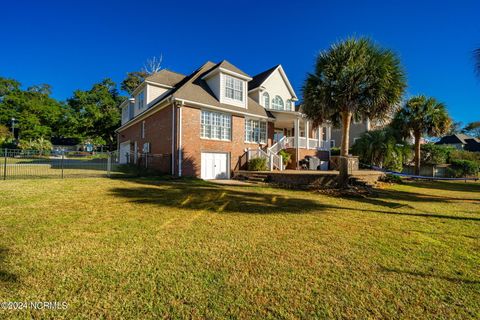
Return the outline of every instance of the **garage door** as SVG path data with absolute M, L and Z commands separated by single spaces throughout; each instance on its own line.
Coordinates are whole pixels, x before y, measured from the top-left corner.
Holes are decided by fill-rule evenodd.
M 120 164 L 125 164 L 128 162 L 127 159 L 127 155 L 130 151 L 130 142 L 128 141 L 120 144 L 119 161 Z
M 228 170 L 228 153 L 201 153 L 201 179 L 229 179 Z

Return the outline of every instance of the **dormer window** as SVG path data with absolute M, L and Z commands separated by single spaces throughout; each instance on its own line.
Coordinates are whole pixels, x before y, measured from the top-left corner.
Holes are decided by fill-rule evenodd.
M 268 109 L 269 107 L 270 109 L 270 97 L 268 93 L 266 92 L 264 92 L 263 95 L 263 99 L 264 107 Z
M 283 99 L 279 96 L 277 94 L 272 101 L 272 109 L 277 110 L 284 110 L 284 104 Z
M 243 88 L 244 88 L 242 80 L 232 77 L 228 75 L 225 75 L 225 97 L 229 99 L 241 102 L 243 101 Z

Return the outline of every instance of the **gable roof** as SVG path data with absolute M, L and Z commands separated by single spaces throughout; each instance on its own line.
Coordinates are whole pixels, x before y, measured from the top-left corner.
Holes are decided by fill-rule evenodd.
M 235 112 L 252 114 L 258 116 L 275 118 L 272 114 L 247 95 L 247 108 L 239 107 L 220 103 L 206 82 L 202 78 L 213 70 L 217 68 L 225 62 L 225 60 L 219 64 L 215 64 L 211 62 L 206 63 L 189 76 L 184 79 L 179 85 L 177 89 L 172 92 L 173 96 L 177 99 L 189 101 L 216 107 Z
M 239 74 L 247 77 L 251 77 L 250 76 L 241 70 L 236 67 L 226 60 L 224 60 L 217 64 L 216 68 L 222 68 Z
M 442 137 L 437 143 L 438 144 L 466 144 L 468 143 L 467 140 L 474 139 L 475 141 L 475 138 L 469 136 L 461 133 L 457 133 L 457 134 L 450 135 Z
M 153 74 L 145 78 L 145 81 L 149 82 L 148 81 L 168 86 L 172 87 L 174 86 L 186 77 L 185 75 L 165 69 L 160 70 L 160 71 Z
M 178 74 L 177 78 L 183 77 L 180 81 L 173 85 L 171 89 L 166 94 L 159 97 L 150 102 L 150 107 L 145 110 L 121 126 L 117 131 L 129 126 L 137 121 L 142 117 L 151 112 L 155 107 L 171 98 L 182 101 L 182 100 L 188 105 L 190 104 L 216 108 L 229 112 L 266 118 L 275 118 L 273 114 L 264 108 L 254 100 L 247 95 L 247 108 L 239 107 L 221 103 L 214 94 L 204 79 L 205 75 L 222 65 L 230 69 L 234 72 L 239 69 L 235 67 L 231 68 L 226 60 L 216 64 L 212 62 L 208 61 L 199 68 L 189 75 L 185 76 Z M 174 72 L 169 71 L 170 75 Z
M 287 87 L 287 88 L 290 92 L 293 98 L 298 99 L 294 90 L 290 83 L 282 66 L 280 64 L 267 70 L 255 76 L 254 79 L 257 78 L 256 79 L 251 86 L 249 82 L 249 86 L 248 91 L 253 90 L 257 88 L 263 84 L 274 72 L 278 70 Z M 251 82 L 254 80 L 250 81 Z
M 265 82 L 265 80 L 281 65 L 277 65 L 273 67 L 254 76 L 252 79 L 248 84 L 248 89 L 249 91 L 254 89 L 258 87 Z

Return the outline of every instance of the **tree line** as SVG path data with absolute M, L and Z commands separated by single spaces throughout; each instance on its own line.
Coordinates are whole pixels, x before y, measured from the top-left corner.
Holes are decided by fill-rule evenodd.
M 52 97 L 52 87 L 47 84 L 42 84 L 24 88 L 19 80 L 0 77 L 0 148 L 34 148 L 42 146 L 49 147 L 49 141 L 55 140 L 60 141 L 69 140 L 79 144 L 88 143 L 98 146 L 103 146 L 111 150 L 116 149 L 116 140 L 115 129 L 121 125 L 121 111 L 119 106 L 128 97 L 121 92 L 129 94 L 142 83 L 145 77 L 160 70 L 161 58 L 153 58 L 148 60 L 142 70 L 127 73 L 126 77 L 119 85 L 109 78 L 93 84 L 91 88 L 86 90 L 75 90 L 69 98 L 62 102 Z

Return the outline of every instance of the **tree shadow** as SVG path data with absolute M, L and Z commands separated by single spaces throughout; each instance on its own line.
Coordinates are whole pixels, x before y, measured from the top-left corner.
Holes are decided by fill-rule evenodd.
M 460 278 L 451 277 L 447 276 L 437 275 L 430 273 L 423 272 L 419 271 L 415 271 L 403 270 L 396 268 L 391 268 L 383 266 L 380 266 L 380 270 L 383 272 L 401 274 L 411 275 L 412 276 L 424 278 L 432 278 L 449 281 L 450 282 L 465 284 L 480 284 L 480 280 L 475 280 Z
M 110 189 L 111 193 L 115 196 L 126 198 L 135 203 L 199 210 L 204 210 L 214 212 L 237 212 L 253 214 L 288 213 L 293 214 L 314 211 L 322 211 L 330 209 L 338 209 L 337 207 L 323 204 L 318 201 L 268 193 L 262 193 L 256 192 L 246 187 L 234 189 L 199 180 L 191 179 L 184 180 L 175 180 L 165 183 L 152 180 L 134 181 L 143 185 L 140 187 L 118 188 Z
M 436 189 L 449 191 L 472 192 L 480 193 L 480 182 L 464 182 L 442 181 L 436 180 L 438 181 L 416 181 L 412 183 L 407 182 L 408 185 L 412 185 L 414 187 L 430 189 Z
M 0 247 L 0 282 L 7 282 L 14 283 L 18 281 L 18 277 L 14 274 L 4 270 L 4 262 L 8 253 L 9 250 L 4 248 Z
M 383 214 L 427 218 L 474 221 L 480 221 L 480 218 L 447 215 L 421 212 L 402 212 L 397 209 L 406 208 L 412 210 L 417 210 L 409 205 L 386 201 L 382 197 L 389 193 L 380 193 L 378 198 L 349 197 L 348 199 L 360 203 L 366 203 L 387 208 L 392 210 L 363 209 L 358 205 L 344 206 L 332 205 L 320 202 L 321 200 L 298 198 L 295 191 L 290 192 L 291 196 L 280 195 L 272 193 L 259 192 L 253 187 L 228 187 L 197 179 L 178 179 L 169 181 L 152 179 L 128 179 L 142 186 L 138 187 L 116 188 L 109 190 L 113 195 L 128 199 L 134 203 L 148 204 L 166 207 L 205 210 L 213 212 L 234 212 L 256 214 L 267 214 L 272 213 L 295 214 L 333 210 L 350 211 L 355 211 L 372 214 Z M 411 201 L 415 194 L 409 194 L 407 198 Z

